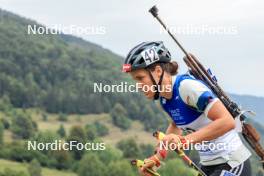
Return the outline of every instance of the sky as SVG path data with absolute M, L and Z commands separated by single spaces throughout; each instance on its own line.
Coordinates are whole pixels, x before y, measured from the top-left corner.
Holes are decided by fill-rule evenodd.
M 185 73 L 186 67 L 182 60 L 183 54 L 172 40 L 161 27 L 157 21 L 148 13 L 148 9 L 156 4 L 158 6 L 160 16 L 175 34 L 187 51 L 195 54 L 205 66 L 210 68 L 217 77 L 220 85 L 228 92 L 239 94 L 245 94 L 259 96 L 264 96 L 264 83 L 263 79 L 264 71 L 264 10 L 264 1 L 256 0 L 190 0 L 100 0 L 56 0 L 0 0 L 0 8 L 7 10 L 20 15 L 34 20 L 49 27 L 54 27 L 54 25 L 68 27 L 72 25 L 84 28 L 90 28 L 87 34 L 72 32 L 72 34 L 100 45 L 124 57 L 132 47 L 143 41 L 163 41 L 172 53 L 174 60 L 178 61 L 180 65 L 180 71 Z

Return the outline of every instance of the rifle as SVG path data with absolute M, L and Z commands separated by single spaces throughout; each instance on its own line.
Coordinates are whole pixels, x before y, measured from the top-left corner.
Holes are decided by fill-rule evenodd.
M 231 100 L 219 85 L 218 86 L 217 79 L 211 73 L 210 69 L 206 70 L 205 68 L 198 60 L 195 56 L 187 52 L 163 22 L 158 15 L 158 10 L 156 6 L 153 6 L 149 11 L 159 22 L 172 38 L 183 52 L 185 54 L 184 61 L 188 67 L 190 74 L 194 76 L 197 79 L 201 80 L 207 84 L 213 92 L 221 101 L 233 117 L 235 119 L 239 119 L 240 122 L 242 127 L 242 135 L 247 142 L 259 157 L 263 167 L 264 169 L 264 150 L 260 143 L 260 136 L 256 129 L 250 124 L 246 121 L 247 117 L 244 113 L 249 111 L 242 111 L 235 102 Z
M 188 157 L 182 149 L 176 149 L 175 151 L 189 166 L 197 171 L 197 176 L 206 176 L 206 174 Z M 165 137 L 165 134 L 159 131 L 157 131 L 153 133 L 153 136 L 160 141 Z

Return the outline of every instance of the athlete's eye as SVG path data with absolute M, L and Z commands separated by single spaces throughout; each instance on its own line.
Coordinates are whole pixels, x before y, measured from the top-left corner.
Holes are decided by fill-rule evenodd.
M 144 77 L 142 76 L 138 76 L 137 75 L 136 80 L 140 81 L 143 80 Z

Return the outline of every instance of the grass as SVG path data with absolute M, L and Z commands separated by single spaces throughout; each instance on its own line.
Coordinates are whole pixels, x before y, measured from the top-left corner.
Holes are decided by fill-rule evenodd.
M 84 127 L 87 124 L 91 124 L 97 121 L 107 126 L 109 130 L 109 134 L 101 138 L 107 145 L 114 146 L 116 145 L 116 143 L 123 139 L 131 138 L 135 138 L 138 143 L 151 144 L 155 145 L 156 143 L 155 139 L 153 138 L 151 133 L 144 131 L 144 126 L 138 121 L 133 121 L 130 129 L 125 131 L 124 131 L 117 127 L 113 125 L 111 118 L 108 114 L 100 114 L 78 115 L 68 115 L 67 121 L 63 122 L 58 120 L 58 114 L 48 114 L 47 122 L 42 119 L 42 113 L 40 110 L 32 109 L 28 109 L 27 112 L 31 115 L 32 119 L 36 122 L 38 126 L 38 130 L 43 131 L 47 130 L 56 132 L 59 128 L 62 123 L 67 133 L 69 133 L 70 128 L 75 125 Z M 13 170 L 27 172 L 28 163 L 22 163 L 6 160 L 0 159 L 0 171 L 2 171 L 6 168 L 15 169 Z M 42 168 L 42 176 L 77 176 L 73 173 L 68 171 L 61 171 L 54 169 Z M 4 143 L 8 143 L 13 141 L 12 134 L 11 130 L 5 130 L 4 135 Z
M 130 129 L 124 131 L 117 127 L 112 124 L 111 117 L 107 114 L 99 114 L 77 115 L 68 115 L 67 121 L 63 122 L 58 120 L 58 114 L 48 114 L 47 122 L 42 119 L 42 111 L 37 109 L 27 109 L 26 112 L 31 115 L 32 119 L 36 122 L 40 131 L 52 131 L 56 132 L 59 128 L 62 123 L 68 135 L 71 126 L 80 126 L 84 127 L 87 124 L 91 124 L 98 121 L 107 126 L 109 130 L 109 134 L 101 139 L 106 143 L 113 146 L 118 142 L 123 139 L 130 138 L 134 138 L 140 143 L 151 144 L 155 145 L 156 143 L 155 139 L 153 138 L 151 133 L 144 131 L 143 125 L 138 121 L 133 121 Z M 13 141 L 12 134 L 10 130 L 5 130 L 4 135 L 4 139 L 5 143 L 9 143 Z
M 72 126 L 78 125 L 76 126 L 83 126 L 83 127 L 87 124 L 91 124 L 95 122 L 96 121 L 98 121 L 107 126 L 109 130 L 109 135 L 106 136 L 101 139 L 105 142 L 105 143 L 113 146 L 114 145 L 119 141 L 123 139 L 130 138 L 135 138 L 139 143 L 152 144 L 156 144 L 156 142 L 151 133 L 149 132 L 144 131 L 144 128 L 142 124 L 138 121 L 133 121 L 132 124 L 131 128 L 128 130 L 124 131 L 117 127 L 112 124 L 112 122 L 111 117 L 107 114 L 99 114 L 77 115 L 68 115 L 68 120 L 65 122 L 58 121 L 58 114 L 46 114 L 48 115 L 48 119 L 47 121 L 43 121 L 41 112 L 39 112 L 34 109 L 30 109 L 28 110 L 32 117 L 34 121 L 36 121 L 38 125 L 38 129 L 42 131 L 46 130 L 53 131 L 57 131 L 62 123 L 67 133 Z
M 28 173 L 27 169 L 28 165 L 27 163 L 22 163 L 6 160 L 0 159 L 0 171 L 4 171 L 7 168 L 9 168 L 16 171 L 22 171 L 26 173 Z M 61 171 L 53 169 L 50 169 L 42 167 L 42 176 L 77 176 L 76 174 L 68 171 Z
M 111 124 L 113 123 L 104 124 L 109 128 L 109 135 L 106 136 L 101 139 L 106 143 L 111 145 L 115 145 L 118 142 L 123 139 L 130 138 L 134 138 L 136 139 L 138 143 L 151 144 L 155 145 L 156 144 L 156 140 L 153 138 L 151 133 L 149 132 L 144 131 L 143 126 L 139 121 L 133 121 L 131 128 L 128 130 L 124 131 L 119 128 L 118 128 Z

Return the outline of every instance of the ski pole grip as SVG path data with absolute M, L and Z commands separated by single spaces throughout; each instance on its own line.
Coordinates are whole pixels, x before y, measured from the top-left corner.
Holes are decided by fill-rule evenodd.
M 131 165 L 133 166 L 137 166 L 135 167 L 140 168 L 144 165 L 144 161 L 142 160 L 133 159 L 135 160 L 131 160 Z M 154 170 L 150 168 L 146 168 L 146 171 L 152 176 L 160 176 L 160 174 Z
M 158 9 L 155 4 L 149 11 L 154 17 L 157 17 L 158 15 Z
M 153 137 L 154 137 L 158 140 L 160 141 L 163 140 L 164 136 L 165 138 L 165 134 L 163 132 L 157 131 L 153 133 Z

